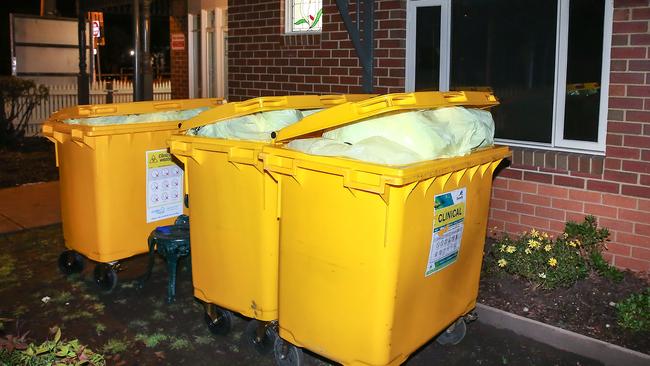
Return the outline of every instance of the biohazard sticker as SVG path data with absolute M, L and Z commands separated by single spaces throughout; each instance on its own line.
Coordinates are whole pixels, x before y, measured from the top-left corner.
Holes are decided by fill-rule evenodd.
M 150 151 L 146 151 L 146 171 L 147 223 L 181 215 L 183 210 L 183 170 L 173 162 L 171 154 L 165 150 L 154 150 Z
M 434 219 L 432 237 L 429 256 L 425 276 L 429 276 L 438 271 L 450 265 L 456 261 L 459 253 L 464 225 L 464 220 L 466 208 L 466 187 L 449 192 L 440 194 L 434 196 Z

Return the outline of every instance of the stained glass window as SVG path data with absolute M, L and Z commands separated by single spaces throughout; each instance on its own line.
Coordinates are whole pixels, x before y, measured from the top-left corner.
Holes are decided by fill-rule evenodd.
M 287 20 L 286 32 L 290 33 L 299 32 L 320 32 L 322 29 L 322 0 L 286 0 L 287 8 L 286 10 Z

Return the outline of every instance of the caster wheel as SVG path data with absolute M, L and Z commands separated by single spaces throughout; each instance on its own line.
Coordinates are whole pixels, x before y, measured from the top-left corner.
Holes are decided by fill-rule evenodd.
M 253 348 L 259 355 L 268 355 L 273 349 L 275 340 L 278 336 L 273 327 L 268 324 L 255 319 L 248 321 L 245 333 L 245 337 L 247 344 Z
M 78 253 L 74 251 L 70 250 L 66 250 L 59 255 L 58 261 L 58 265 L 60 270 L 62 274 L 69 275 L 75 273 L 79 273 L 83 270 L 84 266 L 83 257 Z
M 466 325 L 463 318 L 459 318 L 449 327 L 442 333 L 438 337 L 436 340 L 439 344 L 444 345 L 456 345 L 461 342 L 464 337 L 466 333 Z
M 304 366 L 304 357 L 302 349 L 301 349 L 290 343 L 285 341 L 278 336 L 275 340 L 273 348 L 274 356 L 275 361 L 277 366 Z
M 212 334 L 222 336 L 228 334 L 232 328 L 233 316 L 231 312 L 212 304 L 208 304 L 206 310 L 204 317 L 206 323 L 209 329 Z
M 100 263 L 95 266 L 94 273 L 94 281 L 102 291 L 110 292 L 116 287 L 118 279 L 116 269 L 110 264 Z

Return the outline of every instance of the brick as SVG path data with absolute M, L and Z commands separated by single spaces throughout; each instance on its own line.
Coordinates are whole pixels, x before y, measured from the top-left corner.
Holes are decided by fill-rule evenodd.
M 538 188 L 538 194 L 548 197 L 564 198 L 568 198 L 568 189 L 560 187 L 553 186 L 547 185 L 539 185 Z
M 505 210 L 506 208 L 506 201 L 501 199 L 499 199 L 491 198 L 490 202 L 490 206 L 491 208 Z
M 650 34 L 632 34 L 634 35 L 630 35 L 630 37 L 629 44 L 634 45 L 650 45 Z
M 646 97 L 650 97 L 650 86 L 643 86 L 629 85 L 631 86 L 627 86 L 627 96 Z
M 503 199 L 510 201 L 520 202 L 521 200 L 521 193 L 519 192 L 514 192 L 507 190 L 499 189 L 495 188 L 494 190 L 493 188 L 493 197 Z
M 553 183 L 556 185 L 571 187 L 580 188 L 584 188 L 585 184 L 585 179 L 579 178 L 570 177 L 561 175 L 555 175 L 553 179 Z
M 613 33 L 645 33 L 648 29 L 648 23 L 641 21 L 629 21 L 625 22 L 615 22 L 613 25 Z
M 632 255 L 630 255 L 634 258 L 643 260 L 650 261 L 650 249 L 646 249 L 649 247 L 647 245 L 646 248 L 636 247 L 632 247 Z
M 638 246 L 646 247 L 650 244 L 648 237 L 620 232 L 616 232 L 616 242 L 623 243 Z
M 650 175 L 640 175 L 640 177 L 639 184 L 643 186 L 650 186 Z
M 489 219 L 488 222 L 488 233 L 490 229 L 491 230 L 495 230 L 498 232 L 503 232 L 505 229 L 505 222 L 501 221 L 502 220 Z
M 507 223 L 509 222 L 514 223 L 518 223 L 520 215 L 518 214 L 503 210 L 493 209 L 492 212 L 492 217 L 495 219 L 501 220 Z
M 496 177 L 493 182 L 493 187 L 496 188 L 502 188 L 507 189 L 508 185 L 508 179 L 507 179 L 500 177 Z
M 620 110 L 610 109 L 608 111 L 608 120 L 613 121 L 623 121 L 624 119 L 624 111 Z
M 609 108 L 626 109 L 643 109 L 644 102 L 643 104 L 643 98 L 616 97 L 610 97 L 608 104 Z M 610 126 L 608 124 L 608 130 L 610 130 Z
M 565 215 L 565 211 L 562 210 L 537 206 L 539 207 L 535 207 L 534 214 L 539 217 L 547 218 L 557 220 L 564 220 Z
M 639 173 L 650 174 L 650 162 L 636 161 L 627 160 L 623 161 L 622 166 L 623 170 L 633 172 Z
M 646 49 L 642 47 L 612 47 L 611 52 L 611 57 L 614 59 L 642 59 L 646 57 Z
M 635 223 L 634 226 L 634 233 L 638 235 L 641 235 L 650 237 L 650 224 Z
M 646 72 L 650 71 L 650 60 L 630 60 L 629 63 L 629 71 L 642 71 Z M 620 71 L 624 71 L 627 69 L 624 69 Z
M 650 270 L 650 262 L 633 258 L 621 256 L 614 256 L 614 266 L 629 269 L 635 271 L 646 271 Z
M 584 203 L 584 213 L 590 215 L 604 217 L 617 218 L 617 209 L 607 206 L 588 203 Z
M 529 193 L 537 193 L 537 185 L 536 183 L 526 182 L 527 181 L 510 180 L 509 183 L 508 188 L 512 191 L 522 192 Z
M 516 202 L 509 201 L 505 203 L 508 211 L 526 214 L 533 215 L 535 212 L 535 206 L 526 204 L 523 204 Z
M 602 199 L 602 203 L 605 205 L 623 208 L 633 209 L 637 209 L 637 200 L 638 199 L 620 195 L 607 194 L 603 194 Z
M 583 210 L 583 203 L 578 201 L 562 199 L 557 198 L 553 198 L 552 201 L 552 207 L 558 209 L 573 211 L 582 212 Z
M 621 208 L 618 213 L 618 218 L 622 220 L 626 220 L 631 222 L 650 223 L 650 211 L 631 210 L 627 209 Z
M 506 222 L 505 231 L 506 232 L 510 234 L 516 234 L 520 233 L 524 231 L 528 231 L 530 228 L 529 226 L 518 224 L 519 223 Z
M 581 190 L 569 190 L 569 199 L 576 200 L 584 202 L 597 203 L 601 203 L 602 194 L 600 193 L 593 192 Z
M 626 72 L 623 73 L 619 72 L 612 72 L 610 75 L 610 83 L 615 84 L 645 84 L 645 77 L 644 73 L 640 73 Z
M 565 222 L 563 219 L 562 221 L 550 220 L 550 230 L 556 233 L 562 233 L 565 228 Z
M 607 124 L 607 132 L 622 133 L 633 133 L 640 134 L 643 129 L 643 125 L 639 123 L 619 122 L 612 121 Z M 613 135 L 620 138 L 621 142 L 615 144 L 618 145 L 623 142 L 623 136 L 617 135 Z M 626 118 L 629 122 L 629 116 L 631 111 L 627 111 Z M 607 134 L 608 140 L 609 145 L 609 139 L 610 133 Z
M 626 256 L 630 256 L 632 252 L 631 247 L 628 245 L 617 243 L 608 243 L 607 246 L 607 251 L 612 254 L 617 255 Z
M 587 180 L 587 190 L 603 192 L 612 193 L 620 193 L 620 185 L 616 183 L 596 180 Z
M 547 230 L 550 226 L 549 219 L 536 217 L 535 216 L 521 215 L 520 219 L 520 223 L 524 225 L 527 225 L 534 228 L 539 229 Z
M 638 202 L 638 206 L 636 207 L 639 209 L 637 210 L 650 212 L 650 200 L 639 199 Z
M 626 185 L 622 185 L 621 189 L 621 193 L 626 195 L 645 198 L 650 198 L 650 187 L 644 186 Z
M 630 110 L 626 111 L 626 117 L 625 117 L 627 121 L 640 122 L 646 122 L 650 121 L 650 111 L 635 111 Z M 641 134 L 642 126 L 641 124 L 635 123 L 639 127 L 635 128 L 630 128 L 637 131 L 639 132 L 625 132 L 628 133 L 636 133 Z
M 604 180 L 617 182 L 637 184 L 638 180 L 638 174 L 634 173 L 627 172 L 621 171 L 606 170 L 604 173 Z
M 537 182 L 541 183 L 552 184 L 553 176 L 550 174 L 538 173 L 529 171 L 525 171 L 524 174 L 524 180 L 527 181 Z
M 568 211 L 566 212 L 566 216 L 565 218 L 566 222 L 580 222 L 584 221 L 585 215 L 584 213 L 580 212 L 574 212 Z
M 551 205 L 551 198 L 542 195 L 536 194 L 522 194 L 522 202 L 525 203 L 541 206 L 548 207 L 552 206 Z
M 615 0 L 614 3 L 614 8 L 635 7 L 647 7 L 648 5 L 648 0 Z
M 625 147 L 607 146 L 606 153 L 608 157 L 613 157 L 627 159 L 639 159 L 640 155 L 640 150 L 637 148 Z M 624 136 L 627 137 L 629 136 Z
M 625 136 L 624 137 L 624 145 L 627 146 L 633 147 L 646 148 L 650 147 L 650 136 L 635 136 L 627 135 Z
M 612 35 L 612 46 L 626 46 L 630 45 L 629 41 L 630 39 L 630 35 L 626 34 L 615 34 L 617 35 Z
M 630 16 L 630 9 L 614 9 L 613 16 L 613 20 L 616 21 L 622 21 L 629 20 Z
M 622 232 L 631 233 L 633 232 L 634 224 L 623 220 L 602 217 L 598 217 L 598 225 L 605 228 Z

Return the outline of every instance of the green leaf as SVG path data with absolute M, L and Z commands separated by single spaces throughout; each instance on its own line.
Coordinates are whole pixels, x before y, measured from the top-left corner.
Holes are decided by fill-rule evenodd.
M 303 24 L 308 22 L 304 19 L 300 19 L 294 23 L 294 25 L 298 25 Z
M 320 9 L 317 13 L 313 23 L 312 24 L 309 28 L 310 29 L 311 29 L 317 25 L 322 15 L 322 9 Z
M 54 342 L 57 343 L 58 343 L 61 338 L 61 329 L 59 328 L 57 328 L 57 331 L 54 338 Z

